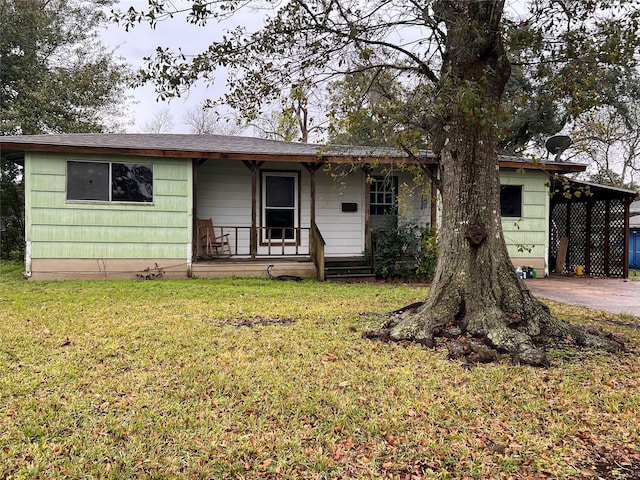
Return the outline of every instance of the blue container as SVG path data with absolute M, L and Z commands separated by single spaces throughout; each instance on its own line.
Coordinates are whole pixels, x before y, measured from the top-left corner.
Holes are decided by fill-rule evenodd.
M 640 228 L 634 228 L 630 229 L 629 236 L 629 268 L 634 269 L 640 269 Z

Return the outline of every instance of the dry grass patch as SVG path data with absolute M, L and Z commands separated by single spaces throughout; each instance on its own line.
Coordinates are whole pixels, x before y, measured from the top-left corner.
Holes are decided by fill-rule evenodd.
M 466 370 L 448 360 L 446 351 L 367 341 L 359 336 L 366 327 L 364 312 L 387 312 L 425 297 L 427 288 L 401 285 L 337 285 L 312 282 L 290 283 L 249 280 L 123 282 L 25 282 L 5 270 L 0 280 L 0 471 L 0 478 L 249 478 L 452 478 L 635 478 L 628 473 L 640 464 L 638 412 L 640 408 L 640 361 L 635 353 L 611 355 L 598 352 L 552 351 L 553 368 L 543 370 L 497 363 Z M 571 320 L 601 326 L 625 336 L 633 348 L 640 344 L 639 330 L 615 322 L 620 318 L 553 304 L 555 312 Z

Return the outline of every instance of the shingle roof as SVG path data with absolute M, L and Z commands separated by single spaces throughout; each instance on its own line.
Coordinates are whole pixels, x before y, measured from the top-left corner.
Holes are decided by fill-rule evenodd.
M 405 153 L 393 148 L 353 146 L 329 146 L 303 143 L 287 142 L 249 137 L 217 135 L 170 134 L 62 134 L 60 135 L 33 135 L 0 137 L 0 146 L 5 150 L 52 151 L 118 151 L 135 155 L 174 157 L 215 158 L 243 155 L 248 156 L 283 157 L 306 157 L 310 161 L 328 157 L 347 158 L 391 157 L 398 158 L 408 158 Z
M 25 151 L 47 151 L 52 152 L 120 154 L 124 155 L 207 159 L 262 160 L 300 162 L 342 162 L 377 161 L 381 163 L 395 163 L 411 161 L 406 152 L 393 148 L 362 146 L 321 145 L 315 144 L 290 142 L 238 136 L 181 134 L 87 134 L 30 135 L 18 136 L 0 136 L 0 152 L 21 160 Z M 567 163 L 548 162 L 536 163 L 526 158 L 510 157 L 500 157 L 500 166 L 510 168 L 544 168 L 550 171 L 575 172 L 585 170 L 584 165 Z M 431 151 L 423 151 L 418 155 L 424 163 L 436 163 L 436 157 Z

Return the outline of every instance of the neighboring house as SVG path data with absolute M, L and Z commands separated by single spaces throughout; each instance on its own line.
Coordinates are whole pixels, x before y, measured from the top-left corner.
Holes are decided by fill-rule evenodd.
M 410 163 L 408 156 L 395 150 L 370 147 L 321 146 L 251 138 L 210 135 L 73 134 L 0 137 L 1 154 L 24 164 L 26 216 L 26 275 L 34 279 L 97 278 L 131 278 L 157 266 L 169 277 L 266 276 L 266 266 L 275 263 L 274 274 L 289 274 L 324 279 L 327 259 L 364 259 L 371 248 L 371 232 L 387 213 L 394 211 L 398 194 L 402 197 L 400 214 L 423 225 L 437 221 L 436 206 L 430 195 L 414 187 L 414 175 L 402 167 Z M 585 170 L 581 165 L 551 162 L 543 164 L 505 157 L 500 161 L 502 190 L 501 203 L 505 236 L 514 265 L 529 265 L 547 273 L 551 238 L 549 176 Z M 203 247 L 205 232 L 198 228 L 198 219 L 212 219 L 215 233 Z M 420 163 L 435 169 L 435 159 L 427 153 Z M 219 250 L 216 242 L 225 239 L 230 251 Z

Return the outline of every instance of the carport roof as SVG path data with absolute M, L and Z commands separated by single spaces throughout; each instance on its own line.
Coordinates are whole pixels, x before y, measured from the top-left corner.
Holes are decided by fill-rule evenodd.
M 26 152 L 51 152 L 97 154 L 115 154 L 148 157 L 186 158 L 201 159 L 268 160 L 321 163 L 325 162 L 344 163 L 355 163 L 373 160 L 382 163 L 403 163 L 412 161 L 408 153 L 394 148 L 363 146 L 324 145 L 290 142 L 238 136 L 181 134 L 104 134 L 87 133 L 81 134 L 28 135 L 18 136 L 0 136 L 0 153 L 17 161 L 22 161 Z M 576 172 L 585 170 L 584 165 L 568 163 L 544 162 L 534 162 L 528 159 L 516 157 L 500 157 L 499 161 L 502 168 L 544 169 L 553 172 Z M 418 160 L 423 163 L 436 164 L 438 159 L 433 152 L 425 150 L 418 153 Z
M 607 199 L 618 199 L 622 198 L 631 200 L 636 198 L 638 194 L 636 191 L 584 181 L 564 177 L 560 178 L 552 178 L 551 185 L 553 196 L 553 200 L 557 203 L 583 202 L 585 198 L 583 195 L 596 197 L 598 200 Z

